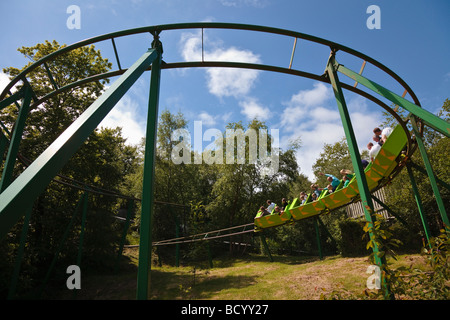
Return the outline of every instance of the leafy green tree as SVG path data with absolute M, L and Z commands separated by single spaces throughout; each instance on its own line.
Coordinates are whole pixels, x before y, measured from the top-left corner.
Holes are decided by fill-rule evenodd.
M 29 112 L 20 151 L 23 156 L 33 160 L 44 150 L 88 107 L 100 96 L 109 80 L 91 82 L 52 97 Z M 100 52 L 93 46 L 78 48 L 49 61 L 47 65 L 57 85 L 61 87 L 90 76 L 108 71 L 112 65 L 107 59 L 102 58 Z M 11 67 L 2 70 L 12 78 L 16 76 L 26 68 L 36 61 L 55 51 L 65 47 L 56 41 L 46 42 L 30 47 L 22 47 L 17 50 L 31 60 L 27 65 L 20 69 Z M 43 97 L 55 89 L 45 69 L 42 65 L 28 74 L 28 81 L 33 89 L 34 94 L 39 98 Z M 16 107 L 12 105 L 2 110 L 0 119 L 11 131 L 17 112 Z
M 119 190 L 125 175 L 134 173 L 138 161 L 135 147 L 126 145 L 120 129 L 101 129 L 95 130 L 59 173 L 61 183 L 53 181 L 35 202 L 31 218 L 25 259 L 22 265 L 21 289 L 33 284 L 35 279 L 42 280 L 52 258 L 81 196 L 84 185 L 92 185 L 102 192 L 90 192 L 83 255 L 83 265 L 87 271 L 93 265 L 110 265 L 109 259 L 114 258 L 120 227 L 113 218 L 117 211 L 119 204 L 117 198 L 101 194 L 104 190 L 113 191 Z M 56 95 L 30 110 L 21 142 L 19 152 L 25 163 L 17 162 L 14 175 L 18 176 L 28 163 L 35 159 L 85 110 L 101 95 L 108 80 L 91 82 Z M 107 72 L 112 66 L 93 45 L 73 50 L 48 62 L 47 65 L 56 83 L 60 87 L 96 74 Z M 11 67 L 2 70 L 13 78 L 32 63 L 53 52 L 64 47 L 55 41 L 47 41 L 32 47 L 23 47 L 18 50 L 32 61 L 21 69 Z M 78 211 L 74 225 L 70 230 L 64 247 L 59 257 L 60 263 L 75 264 L 80 234 L 81 212 Z M 40 98 L 51 92 L 54 88 L 44 67 L 38 67 L 28 74 L 27 79 L 33 89 L 33 93 Z M 10 262 L 14 256 L 21 230 L 21 223 L 11 230 L 8 244 L 2 243 L 6 249 L 1 251 L 1 256 Z M 15 104 L 0 110 L 0 120 L 10 131 L 14 125 L 17 112 Z M 10 269 L 1 269 L 2 276 L 10 277 Z M 61 274 L 66 269 L 57 268 Z

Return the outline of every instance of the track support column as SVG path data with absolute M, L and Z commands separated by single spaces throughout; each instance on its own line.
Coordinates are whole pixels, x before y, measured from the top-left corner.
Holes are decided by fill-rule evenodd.
M 332 51 L 327 64 L 326 70 L 332 86 L 337 103 L 343 126 L 355 174 L 363 208 L 366 220 L 369 224 L 369 226 L 373 228 L 373 218 L 374 208 L 370 192 L 368 187 L 364 169 L 363 169 L 358 147 L 348 110 L 337 73 L 337 70 L 339 66 L 335 59 L 335 52 Z M 374 241 L 373 250 L 375 262 L 382 270 L 385 263 L 385 259 L 378 257 L 379 249 L 377 245 Z M 384 295 L 386 299 L 391 299 L 393 298 L 387 285 L 384 282 Z M 374 234 L 370 232 L 370 239 L 374 240 Z
M 152 217 L 154 201 L 154 181 L 155 153 L 157 137 L 158 108 L 159 102 L 160 78 L 160 70 L 162 50 L 162 46 L 157 34 L 154 34 L 155 39 L 152 44 L 152 48 L 157 51 L 158 57 L 152 62 L 149 99 L 147 125 L 145 151 L 143 180 L 142 203 L 141 215 L 140 234 L 139 259 L 137 286 L 137 300 L 148 300 L 150 288 L 150 281 L 152 241 Z
M 418 127 L 416 118 L 412 115 L 410 118 L 414 133 L 420 153 L 424 162 L 425 168 L 430 181 L 431 187 L 433 191 L 441 216 L 443 222 L 445 226 L 446 231 L 450 233 L 450 222 L 441 196 L 437 185 L 436 180 L 426 149 L 421 135 L 419 131 L 419 127 Z

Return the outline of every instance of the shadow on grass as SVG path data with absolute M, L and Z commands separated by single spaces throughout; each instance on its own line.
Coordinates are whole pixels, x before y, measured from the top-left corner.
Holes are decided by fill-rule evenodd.
M 257 276 L 230 275 L 218 276 L 211 276 L 209 270 L 198 270 L 187 273 L 173 271 L 152 270 L 151 281 L 151 298 L 157 300 L 174 300 L 178 299 L 182 300 L 193 299 L 207 299 L 211 298 L 219 292 L 225 289 L 242 289 L 256 283 Z

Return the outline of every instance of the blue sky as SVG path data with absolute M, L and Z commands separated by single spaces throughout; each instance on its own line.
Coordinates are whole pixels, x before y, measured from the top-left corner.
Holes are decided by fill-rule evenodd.
M 134 0 L 130 1 L 108 0 L 88 1 L 24 0 L 0 2 L 1 33 L 0 67 L 21 67 L 29 61 L 16 50 L 22 46 L 31 46 L 46 40 L 56 40 L 60 43 L 70 44 L 95 36 L 126 29 L 152 25 L 201 21 L 242 23 L 281 28 L 309 34 L 342 44 L 365 54 L 389 67 L 410 85 L 425 109 L 435 113 L 450 96 L 450 40 L 449 0 L 415 1 L 317 0 L 313 1 L 275 0 Z M 160 110 L 181 111 L 189 122 L 189 127 L 192 133 L 194 121 L 202 121 L 203 132 L 210 127 L 223 130 L 228 122 L 241 120 L 245 124 L 255 117 L 266 122 L 270 129 L 279 129 L 280 146 L 285 149 L 291 139 L 301 138 L 303 144 L 297 153 L 301 171 L 312 178 L 311 167 L 322 150 L 324 143 L 333 143 L 345 136 L 330 86 L 310 80 L 277 73 L 248 70 L 202 69 L 162 70 Z M 243 61 L 288 67 L 294 39 L 281 36 L 277 37 L 242 31 L 206 30 L 204 36 L 204 53 L 207 60 Z M 102 125 L 121 125 L 130 143 L 136 143 L 145 132 L 149 80 L 150 74 L 145 73 L 112 112 Z M 163 60 L 169 62 L 198 60 L 201 51 L 201 32 L 195 29 L 161 33 L 164 50 Z M 381 109 L 363 98 L 345 92 L 358 143 L 362 151 L 371 139 L 372 129 L 382 122 Z M 324 71 L 329 52 L 327 48 L 298 40 L 292 68 L 319 73 Z M 122 67 L 129 67 L 150 45 L 151 37 L 140 35 L 116 40 Z M 368 29 L 365 22 L 371 15 L 366 12 L 369 5 L 378 5 L 381 11 L 381 29 Z M 367 66 L 363 74 L 401 95 L 402 91 L 374 69 Z M 66 24 L 70 15 L 66 11 L 70 5 L 78 5 L 81 11 L 81 29 L 69 29 Z M 110 42 L 95 46 L 115 65 L 115 60 Z M 337 55 L 337 60 L 354 70 L 359 72 L 360 62 Z M 8 80 L 0 72 L 0 90 Z M 203 147 L 210 143 L 205 140 Z

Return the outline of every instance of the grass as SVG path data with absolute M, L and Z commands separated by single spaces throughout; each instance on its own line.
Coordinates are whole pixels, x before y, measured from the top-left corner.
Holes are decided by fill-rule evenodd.
M 274 262 L 270 262 L 268 257 L 250 254 L 244 257 L 236 258 L 214 258 L 214 268 L 207 268 L 199 264 L 195 266 L 190 265 L 177 267 L 165 265 L 160 267 L 152 265 L 151 278 L 151 300 L 185 300 L 189 299 L 220 300 L 319 300 L 322 293 L 326 295 L 335 290 L 344 289 L 356 296 L 363 294 L 368 276 L 366 270 L 370 264 L 367 257 L 345 258 L 338 256 L 325 257 L 322 261 L 316 257 L 274 256 Z M 88 276 L 83 279 L 83 285 L 77 297 L 78 299 L 127 300 L 136 298 L 137 257 L 138 249 L 127 249 L 124 253 L 127 259 L 124 258 L 119 274 L 100 274 Z M 397 262 L 393 262 L 392 267 L 416 265 L 423 268 L 426 264 L 424 258 L 419 255 L 401 255 Z M 62 299 L 70 297 L 70 293 L 66 292 L 58 297 Z

